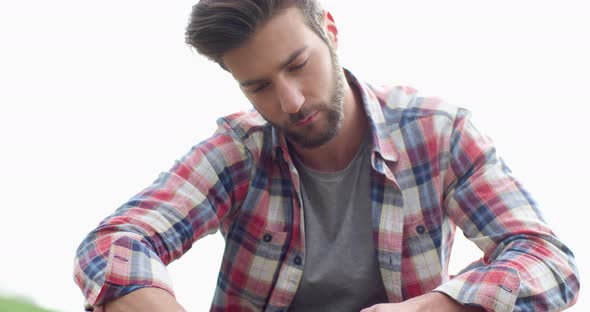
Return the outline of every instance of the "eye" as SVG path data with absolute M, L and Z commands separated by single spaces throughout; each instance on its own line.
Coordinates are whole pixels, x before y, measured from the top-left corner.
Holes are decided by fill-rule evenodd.
M 289 71 L 296 71 L 302 68 L 307 64 L 308 60 L 309 59 L 305 59 L 304 61 L 296 65 L 291 67 L 290 69 L 289 67 Z
M 258 86 L 250 91 L 252 93 L 257 93 L 262 91 L 267 88 L 269 84 L 268 82 L 265 82 L 258 85 Z

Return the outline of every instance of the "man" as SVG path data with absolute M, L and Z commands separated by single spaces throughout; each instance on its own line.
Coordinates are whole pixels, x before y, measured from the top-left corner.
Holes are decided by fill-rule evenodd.
M 362 82 L 339 65 L 337 57 L 338 29 L 331 15 L 320 8 L 316 0 L 202 0 L 193 9 L 186 41 L 232 74 L 256 111 L 237 113 L 219 120 L 219 128 L 213 136 L 197 145 L 168 172 L 105 220 L 82 242 L 76 258 L 75 277 L 85 296 L 87 305 L 111 311 L 183 311 L 174 298 L 165 266 L 186 252 L 196 240 L 219 229 L 225 237 L 226 245 L 211 311 L 556 311 L 575 303 L 580 283 L 572 252 L 550 231 L 532 199 L 497 156 L 491 142 L 471 125 L 467 112 L 432 98 L 422 98 L 411 88 L 376 87 Z M 456 224 L 484 253 L 482 260 L 450 279 L 447 267 Z

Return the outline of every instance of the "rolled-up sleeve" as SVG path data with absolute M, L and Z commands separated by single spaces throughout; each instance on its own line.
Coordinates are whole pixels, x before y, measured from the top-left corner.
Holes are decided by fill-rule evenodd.
M 554 234 L 544 220 L 535 202 L 499 157 L 490 139 L 480 133 L 469 120 L 469 112 L 460 109 L 454 124 L 450 150 L 450 165 L 445 178 L 445 206 L 447 215 L 462 229 L 466 237 L 472 241 L 484 252 L 483 265 L 474 267 L 462 273 L 435 289 L 448 295 L 465 304 L 482 306 L 488 311 L 559 311 L 575 303 L 579 289 L 579 277 L 572 252 Z
M 132 198 L 99 224 L 97 228 L 88 234 L 78 248 L 74 265 L 74 278 L 86 298 L 85 303 L 87 307 L 99 305 L 143 287 L 158 287 L 173 293 L 171 280 L 166 269 L 166 265 L 183 255 L 199 238 L 217 231 L 221 220 L 239 204 L 247 191 L 249 180 L 251 158 L 245 148 L 231 132 L 228 125 L 220 123 L 220 128 L 211 138 L 195 146 L 168 171 L 161 174 L 153 184 Z

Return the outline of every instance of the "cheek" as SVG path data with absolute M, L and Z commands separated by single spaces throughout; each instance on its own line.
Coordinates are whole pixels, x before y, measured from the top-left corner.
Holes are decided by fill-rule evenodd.
M 304 78 L 303 84 L 308 97 L 315 99 L 325 99 L 327 90 L 330 90 L 333 84 L 333 79 L 334 79 L 330 62 L 323 59 L 317 62 L 314 66 L 312 70 L 310 70 Z
M 257 111 L 259 113 L 266 119 L 274 123 L 281 123 L 282 113 L 280 109 L 279 105 L 271 100 L 265 99 L 266 100 L 260 99 L 255 99 L 249 98 L 250 102 Z

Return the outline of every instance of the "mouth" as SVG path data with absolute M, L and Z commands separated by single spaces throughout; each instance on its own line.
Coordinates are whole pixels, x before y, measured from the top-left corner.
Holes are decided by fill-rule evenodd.
M 295 126 L 304 126 L 312 123 L 316 119 L 319 112 L 317 111 L 315 111 L 304 118 L 300 120 L 295 123 Z

